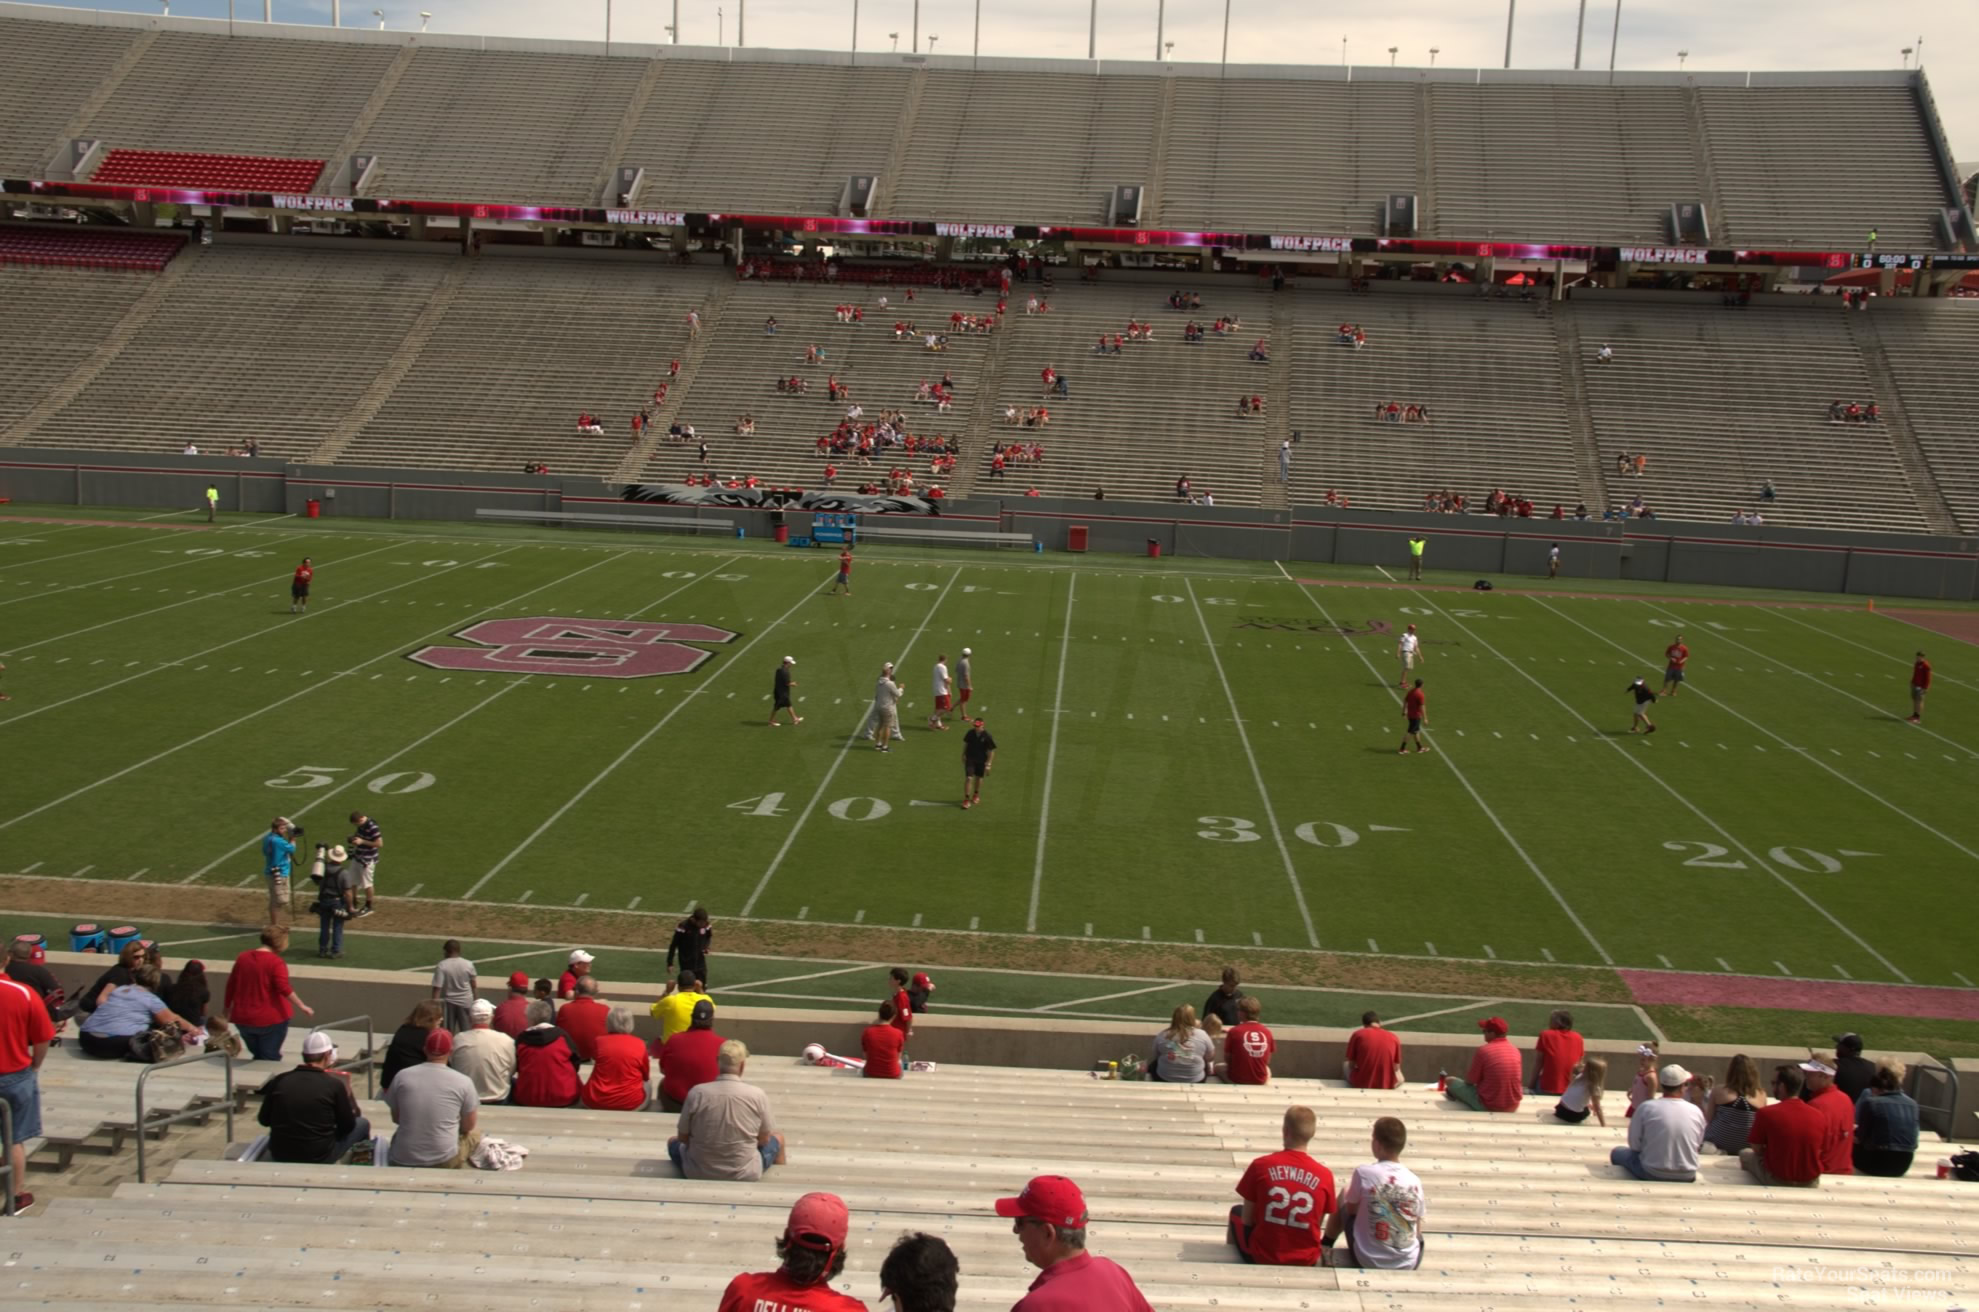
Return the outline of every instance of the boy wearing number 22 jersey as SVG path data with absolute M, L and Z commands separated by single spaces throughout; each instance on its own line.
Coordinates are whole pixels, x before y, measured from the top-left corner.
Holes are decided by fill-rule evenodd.
M 1319 1265 L 1327 1218 L 1337 1210 L 1334 1179 L 1330 1171 L 1305 1151 L 1316 1129 L 1316 1116 L 1308 1106 L 1288 1107 L 1283 1124 L 1283 1150 L 1251 1161 L 1235 1190 L 1244 1201 L 1230 1212 L 1229 1236 L 1246 1262 L 1269 1265 Z

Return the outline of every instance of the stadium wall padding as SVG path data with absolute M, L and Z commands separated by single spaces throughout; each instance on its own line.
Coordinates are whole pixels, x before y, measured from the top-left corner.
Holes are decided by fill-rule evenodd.
M 1410 536 L 1427 536 L 1426 568 L 1504 580 L 1543 575 L 1549 545 L 1562 546 L 1562 575 L 1594 581 L 1614 579 L 1952 600 L 1979 600 L 1979 539 L 1669 522 L 1521 520 L 1301 506 L 1286 511 L 1107 500 L 979 497 L 946 502 L 940 517 L 902 517 L 898 523 L 930 534 L 1000 531 L 1032 534 L 1048 553 L 1064 553 L 1072 526 L 1086 527 L 1089 552 L 1141 556 L 1156 543 L 1164 556 L 1376 566 L 1404 580 Z M 0 494 L 24 503 L 198 510 L 208 482 L 218 485 L 222 510 L 302 516 L 309 500 L 319 500 L 324 517 L 472 522 L 481 508 L 635 515 L 684 531 L 700 520 L 732 521 L 751 539 L 769 536 L 774 515 L 755 508 L 687 507 L 622 501 L 618 486 L 590 478 L 352 466 L 313 466 L 266 459 L 12 448 L 0 452 Z M 809 532 L 809 513 L 786 512 L 793 535 Z

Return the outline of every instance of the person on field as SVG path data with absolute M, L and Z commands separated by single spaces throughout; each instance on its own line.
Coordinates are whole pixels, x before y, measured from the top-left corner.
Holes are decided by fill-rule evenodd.
M 1625 691 L 1634 697 L 1635 707 L 1629 733 L 1655 733 L 1656 726 L 1649 717 L 1646 711 L 1647 706 L 1655 703 L 1658 695 L 1649 688 L 1645 680 L 1638 676 Z
M 962 742 L 962 759 L 964 768 L 963 809 L 968 810 L 983 803 L 982 788 L 986 775 L 992 770 L 997 744 L 982 718 L 976 718 L 964 735 Z
M 1674 696 L 1685 678 L 1685 667 L 1690 654 L 1682 633 L 1677 633 L 1665 651 L 1666 673 L 1660 696 Z
M 1410 554 L 1410 568 L 1409 579 L 1414 580 L 1421 580 L 1422 576 L 1423 558 L 1427 544 L 1426 539 L 1413 537 L 1407 540 Z
M 1410 676 L 1418 664 L 1423 662 L 1420 639 L 1415 624 L 1409 623 L 1398 640 L 1397 655 L 1399 670 L 1398 687 L 1406 687 Z
M 877 751 L 888 752 L 892 742 L 903 740 L 898 721 L 898 702 L 905 689 L 893 679 L 894 666 L 892 662 L 885 662 L 875 688 L 873 703 L 868 718 L 865 736 L 874 740 Z
M 1910 688 L 1912 712 L 1907 718 L 1907 723 L 1920 724 L 1926 696 L 1931 685 L 1932 667 L 1921 650 L 1916 652 Z
M 705 906 L 696 905 L 675 927 L 665 962 L 667 969 L 673 970 L 677 959 L 679 970 L 692 970 L 705 991 L 709 981 L 708 960 L 712 938 L 710 915 Z
M 1419 677 L 1404 697 L 1402 710 L 1408 724 L 1398 749 L 1398 754 L 1405 754 L 1412 739 L 1418 754 L 1430 750 L 1422 741 L 1421 732 L 1426 723 L 1426 696 L 1421 681 Z
M 802 723 L 802 717 L 796 714 L 792 701 L 792 689 L 796 686 L 794 676 L 795 657 L 785 656 L 774 674 L 773 687 L 773 704 L 768 723 L 770 727 L 778 727 L 778 712 L 789 711 L 791 725 Z
M 938 654 L 932 673 L 932 686 L 933 708 L 927 719 L 929 728 L 946 732 L 948 727 L 946 718 L 951 709 L 950 674 L 946 654 Z
M 848 541 L 842 548 L 838 561 L 838 572 L 827 593 L 842 593 L 849 598 L 850 592 L 850 581 L 853 562 L 852 544 Z
M 291 613 L 306 612 L 314 570 L 311 558 L 306 556 L 294 572 L 291 590 L 292 598 Z

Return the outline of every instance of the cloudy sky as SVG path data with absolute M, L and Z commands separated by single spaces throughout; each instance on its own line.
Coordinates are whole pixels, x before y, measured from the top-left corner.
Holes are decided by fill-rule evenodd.
M 1842 0 L 1631 0 L 1621 13 L 1618 68 L 1675 69 L 1684 50 L 1690 70 L 1897 68 L 1920 37 L 1941 117 L 1960 160 L 1979 160 L 1979 78 L 1957 75 L 1963 6 L 1936 0 L 1883 0 L 1868 11 Z M 1234 62 L 1339 62 L 1343 37 L 1350 63 L 1386 63 L 1393 45 L 1400 64 L 1428 64 L 1434 46 L 1438 65 L 1499 67 L 1504 58 L 1506 6 L 1453 0 L 1389 0 L 1377 5 L 1327 6 L 1308 0 L 1230 0 L 1229 58 Z M 676 0 L 342 0 L 343 23 L 374 27 L 373 9 L 382 9 L 391 28 L 417 28 L 421 9 L 432 12 L 432 31 L 602 40 L 608 2 L 616 40 L 664 42 Z M 745 6 L 749 45 L 844 49 L 851 45 L 853 0 L 677 0 L 683 44 L 735 43 L 739 13 Z M 1073 0 L 981 0 L 981 53 L 1083 58 L 1087 50 L 1089 6 Z M 1571 68 L 1579 0 L 1521 0 L 1513 59 L 1517 67 Z M 1153 58 L 1157 0 L 1097 0 L 1099 57 Z M 1217 0 L 1166 0 L 1166 33 L 1177 59 L 1215 61 L 1220 53 L 1225 5 Z M 938 53 L 968 53 L 978 0 L 919 0 L 920 32 Z M 911 40 L 915 0 L 859 0 L 859 48 L 886 51 L 896 31 L 904 50 Z M 1585 67 L 1606 67 L 1615 8 L 1605 0 L 1588 5 Z M 273 0 L 277 22 L 328 22 L 331 0 Z M 225 17 L 230 0 L 171 0 L 177 15 Z M 97 0 L 70 6 L 157 12 L 159 0 Z M 263 0 L 231 0 L 241 17 L 259 17 Z

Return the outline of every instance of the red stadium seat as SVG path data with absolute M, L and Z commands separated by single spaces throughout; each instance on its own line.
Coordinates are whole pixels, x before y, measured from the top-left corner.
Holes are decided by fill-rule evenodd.
M 325 162 L 321 160 L 131 150 L 112 150 L 90 181 L 116 185 L 152 185 L 204 190 L 235 190 L 257 192 L 307 193 L 320 176 Z
M 0 264 L 17 264 L 41 267 L 95 268 L 130 271 L 157 272 L 185 246 L 182 235 L 163 233 L 120 233 L 113 235 L 67 228 L 34 228 L 10 232 L 0 239 Z

